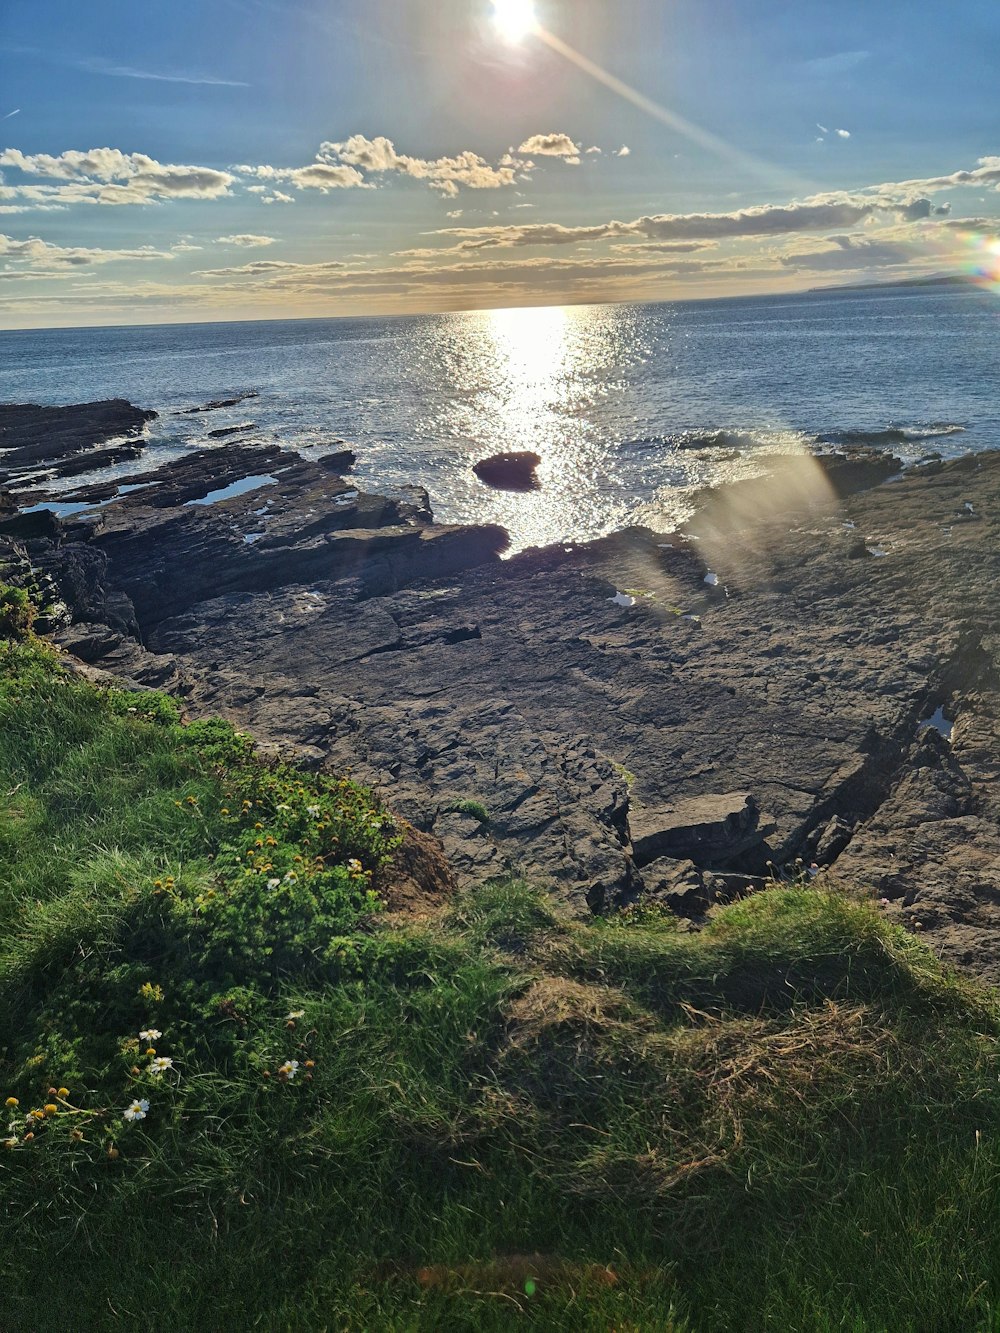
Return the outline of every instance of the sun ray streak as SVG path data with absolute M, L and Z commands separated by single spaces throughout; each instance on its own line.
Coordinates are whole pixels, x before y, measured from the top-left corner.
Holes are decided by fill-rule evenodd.
M 637 90 L 565 42 L 555 34 L 539 25 L 533 33 L 553 50 L 613 92 L 693 143 L 752 174 L 765 179 L 770 186 L 782 185 L 797 192 L 811 192 L 814 187 L 803 178 L 738 149 L 724 139 L 693 123 Z

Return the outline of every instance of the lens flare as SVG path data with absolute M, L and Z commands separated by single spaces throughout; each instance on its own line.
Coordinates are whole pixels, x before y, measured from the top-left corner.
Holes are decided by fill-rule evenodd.
M 493 0 L 493 22 L 501 36 L 510 43 L 517 43 L 538 30 L 538 22 L 535 10 L 534 0 Z
M 964 252 L 961 257 L 962 267 L 967 275 L 979 285 L 1000 295 L 1000 237 L 994 234 L 989 235 L 971 229 L 958 233 Z

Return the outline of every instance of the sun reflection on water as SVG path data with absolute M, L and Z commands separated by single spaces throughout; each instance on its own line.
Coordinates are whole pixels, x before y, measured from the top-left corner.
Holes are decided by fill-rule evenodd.
M 492 518 L 510 530 L 515 549 L 566 540 L 584 529 L 592 533 L 612 531 L 622 523 L 627 506 L 621 494 L 613 494 L 617 460 L 610 440 L 596 432 L 587 411 L 594 402 L 621 387 L 622 375 L 642 357 L 628 311 L 607 307 L 541 307 L 483 311 L 461 316 L 454 332 L 457 345 L 450 349 L 456 394 L 449 406 L 449 434 L 462 438 L 469 466 L 494 452 L 531 451 L 542 457 L 537 473 L 540 489 L 530 493 L 493 492 L 488 504 Z M 468 519 L 481 521 L 484 495 L 474 494 L 475 510 Z

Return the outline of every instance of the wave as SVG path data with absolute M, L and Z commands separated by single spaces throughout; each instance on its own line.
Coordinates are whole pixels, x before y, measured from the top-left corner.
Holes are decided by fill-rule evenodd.
M 622 444 L 624 450 L 645 452 L 654 450 L 671 452 L 728 451 L 736 452 L 816 445 L 842 447 L 855 446 L 880 447 L 912 444 L 965 432 L 969 428 L 963 423 L 938 421 L 925 423 L 904 424 L 894 423 L 875 429 L 840 429 L 811 435 L 795 430 L 760 430 L 756 431 L 723 429 L 704 431 L 688 430 L 624 440 Z
M 772 439 L 768 434 L 720 429 L 707 432 L 686 431 L 625 441 L 623 447 L 627 449 L 638 450 L 660 449 L 690 451 L 706 449 L 729 449 L 733 450 L 753 448 Z
M 934 422 L 925 424 L 905 425 L 891 424 L 884 428 L 873 430 L 858 430 L 854 429 L 822 433 L 815 437 L 816 443 L 825 445 L 856 446 L 860 445 L 869 446 L 895 445 L 919 442 L 964 432 L 967 428 L 964 424 L 947 422 Z

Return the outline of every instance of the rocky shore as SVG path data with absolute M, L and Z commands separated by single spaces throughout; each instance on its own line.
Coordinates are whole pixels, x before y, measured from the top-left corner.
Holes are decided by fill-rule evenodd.
M 141 447 L 147 412 L 119 402 L 60 409 L 0 408 L 0 556 L 5 578 L 40 584 L 57 641 L 90 670 L 178 692 L 192 714 L 225 712 L 272 746 L 377 785 L 389 806 L 442 843 L 461 882 L 513 871 L 543 883 L 579 911 L 605 911 L 643 896 L 665 902 L 694 927 L 712 907 L 779 875 L 818 873 L 873 892 L 889 916 L 923 933 L 940 954 L 994 981 L 1000 980 L 1000 684 L 994 606 L 999 564 L 1000 455 L 989 453 L 898 472 L 891 457 L 873 452 L 776 460 L 770 477 L 704 495 L 695 519 L 678 534 L 633 529 L 595 543 L 527 552 L 505 561 L 503 530 L 434 524 L 424 491 L 370 497 L 351 484 L 344 455 L 314 462 L 276 448 L 227 440 L 150 472 L 113 477 L 53 496 L 53 481 L 124 461 L 101 454 Z

